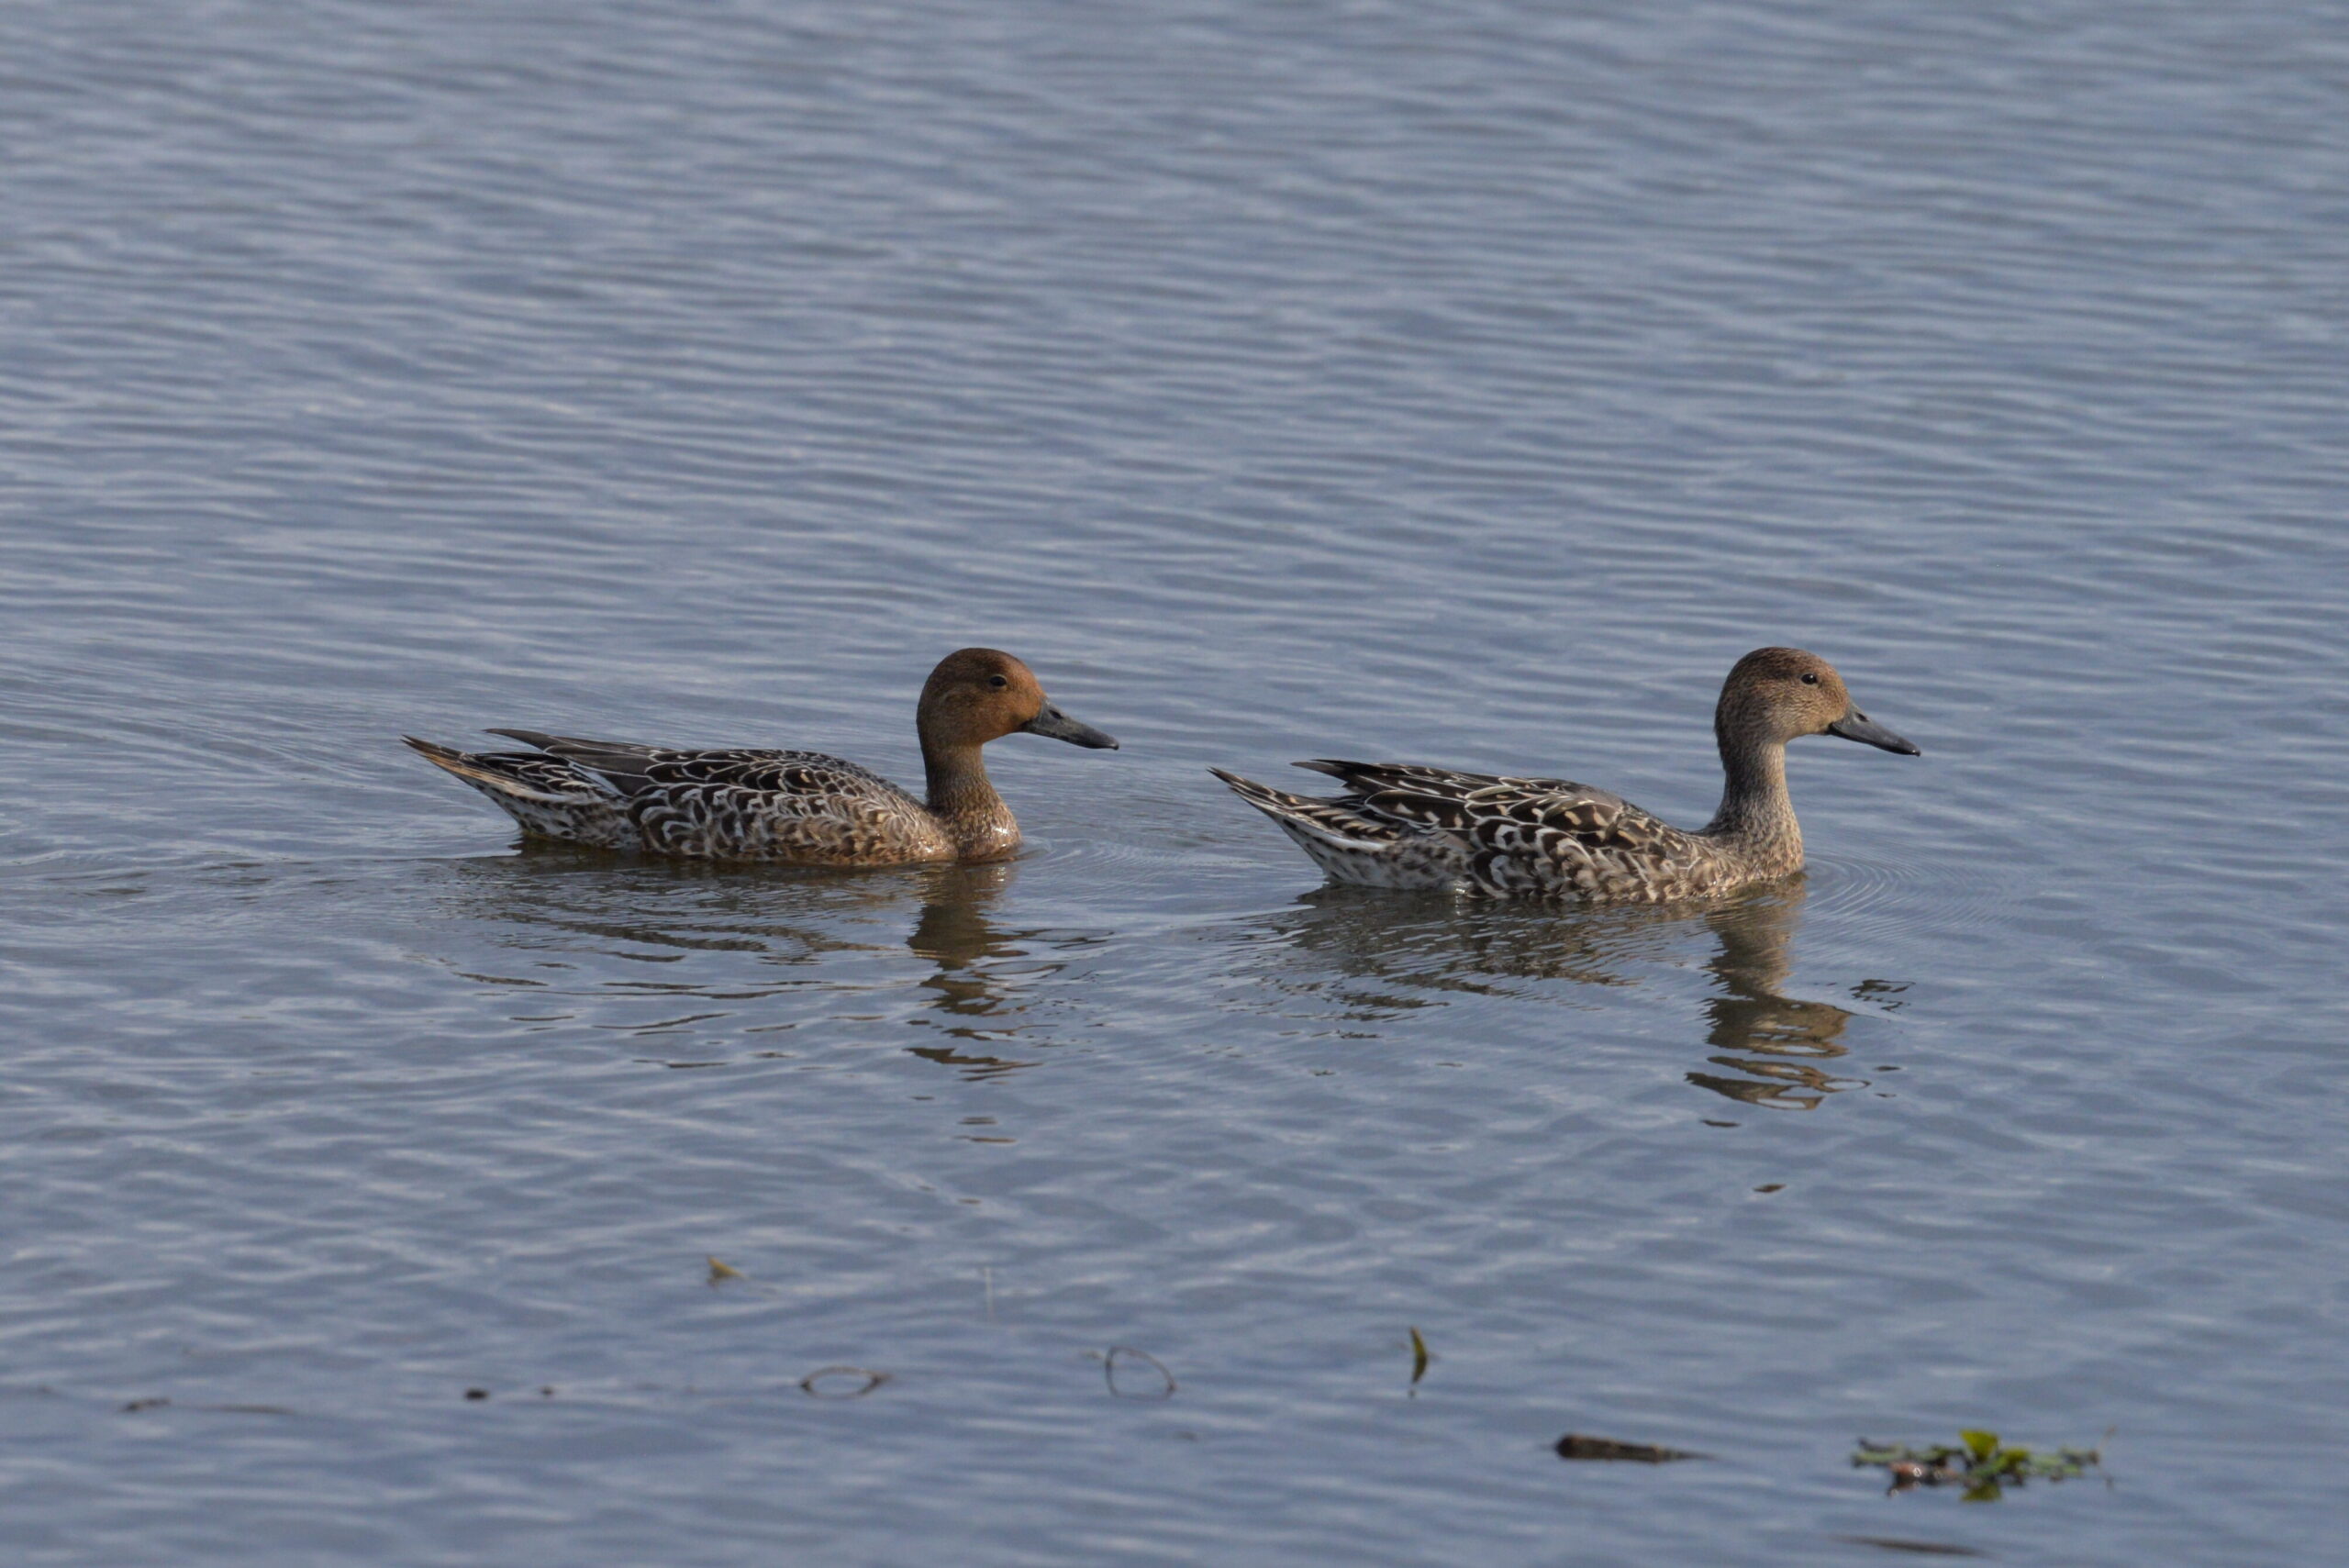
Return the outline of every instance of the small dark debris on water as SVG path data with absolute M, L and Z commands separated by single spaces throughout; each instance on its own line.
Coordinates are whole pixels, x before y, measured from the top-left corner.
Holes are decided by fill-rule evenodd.
M 836 1364 L 819 1368 L 800 1380 L 799 1385 L 809 1396 L 825 1399 L 851 1399 L 864 1397 L 890 1380 L 891 1374 L 854 1365 Z
M 2049 1451 L 2003 1445 L 1997 1433 L 1979 1429 L 1961 1430 L 1958 1444 L 1935 1444 L 1919 1448 L 1905 1444 L 1882 1444 L 1860 1438 L 1850 1461 L 1854 1467 L 1882 1466 L 1890 1478 L 1889 1492 L 1903 1492 L 1920 1485 L 1957 1485 L 1964 1487 L 1963 1502 L 1991 1502 L 2000 1498 L 2005 1483 L 2021 1486 L 2036 1478 L 2053 1483 L 2076 1478 L 2100 1465 L 2099 1450 L 2064 1448 Z
M 490 1393 L 487 1389 L 480 1387 L 470 1387 L 464 1390 L 463 1398 L 469 1401 L 483 1401 L 490 1398 Z
M 1614 1461 L 1655 1463 L 1709 1458 L 1707 1454 L 1651 1444 L 1627 1442 L 1569 1432 L 1557 1440 L 1555 1451 L 1562 1459 L 1572 1461 Z
M 1920 1555 L 1960 1557 L 1982 1557 L 1987 1554 L 1976 1549 L 1955 1544 L 1893 1537 L 1861 1535 L 1839 1535 L 1831 1539 L 1853 1544 L 1868 1546 L 1886 1551 Z
M 1414 1390 L 1424 1376 L 1431 1361 L 1431 1355 L 1419 1331 L 1414 1327 L 1409 1328 L 1409 1340 L 1414 1354 L 1414 1362 L 1409 1384 Z
M 1128 1346 L 1111 1346 L 1104 1357 L 1105 1378 L 1109 1391 L 1114 1396 L 1131 1399 L 1160 1400 L 1171 1398 L 1179 1386 L 1170 1370 L 1155 1357 L 1147 1352 Z M 1119 1370 L 1121 1362 L 1145 1363 L 1157 1374 L 1158 1385 L 1131 1391 L 1120 1385 Z
M 1772 1183 L 1755 1186 L 1753 1190 L 1758 1194 L 1772 1194 L 1784 1190 L 1785 1183 Z
M 542 1397 L 553 1397 L 556 1394 L 556 1388 L 552 1385 L 542 1385 L 539 1391 Z
M 169 1396 L 150 1396 L 131 1400 L 120 1407 L 124 1413 L 134 1413 L 168 1407 L 204 1412 L 247 1415 L 292 1416 L 298 1413 L 290 1408 L 273 1405 L 243 1403 L 200 1404 L 178 1406 Z
M 714 1288 L 729 1280 L 739 1280 L 748 1277 L 740 1271 L 710 1254 L 707 1259 L 708 1266 L 707 1284 Z
M 1736 1128 L 1742 1125 L 1736 1122 L 1725 1120 L 1718 1120 L 1710 1118 L 1700 1118 L 1703 1125 L 1718 1128 Z

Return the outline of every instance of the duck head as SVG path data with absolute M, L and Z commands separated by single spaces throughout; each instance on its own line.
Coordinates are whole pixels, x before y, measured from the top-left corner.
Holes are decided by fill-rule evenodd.
M 965 648 L 947 656 L 934 668 L 923 690 L 918 710 L 918 727 L 926 745 L 942 751 L 961 751 L 1017 732 L 1043 735 L 1091 749 L 1117 749 L 1119 742 L 1106 733 L 1068 717 L 1050 701 L 1031 671 L 1019 659 L 995 649 Z
M 1725 747 L 1734 741 L 1776 745 L 1807 735 L 1830 734 L 1905 755 L 1920 755 L 1920 748 L 1871 719 L 1854 706 L 1840 674 L 1824 659 L 1802 650 L 1773 647 L 1750 651 L 1732 669 L 1725 682 L 1717 709 L 1716 727 Z

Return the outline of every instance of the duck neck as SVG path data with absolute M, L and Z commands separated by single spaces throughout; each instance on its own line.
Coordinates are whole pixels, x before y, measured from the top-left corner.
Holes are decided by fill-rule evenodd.
M 1785 776 L 1785 742 L 1717 722 L 1717 737 L 1726 780 L 1720 806 L 1704 834 L 1730 846 L 1770 873 L 1787 873 L 1802 867 L 1802 840 Z
M 937 744 L 925 738 L 923 745 L 928 807 L 947 829 L 962 860 L 982 860 L 1007 857 L 1019 848 L 1019 833 L 1016 820 L 989 781 L 979 743 Z

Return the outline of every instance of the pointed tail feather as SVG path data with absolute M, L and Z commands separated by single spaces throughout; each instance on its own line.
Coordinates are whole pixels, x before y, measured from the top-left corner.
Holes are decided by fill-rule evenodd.
M 1293 833 L 1305 833 L 1341 848 L 1358 849 L 1394 841 L 1399 835 L 1393 825 L 1358 814 L 1341 801 L 1301 795 L 1276 789 L 1216 767 L 1208 770 L 1245 801 Z
M 634 743 L 600 740 L 514 728 L 494 728 L 488 732 L 522 740 L 599 780 L 598 787 L 606 787 L 631 796 L 652 784 L 647 769 L 661 749 Z
M 1308 798 L 1279 790 L 1220 768 L 1210 766 L 1208 771 L 1250 804 L 1276 816 L 1308 804 Z
M 435 765 L 484 791 L 521 801 L 553 805 L 574 802 L 580 795 L 546 787 L 553 779 L 525 779 L 513 765 L 523 759 L 465 752 L 411 736 L 402 736 L 404 742 Z

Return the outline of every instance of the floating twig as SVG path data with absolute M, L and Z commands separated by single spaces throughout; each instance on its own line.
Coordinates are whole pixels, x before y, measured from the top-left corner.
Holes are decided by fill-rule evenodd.
M 1838 1535 L 1831 1539 L 1850 1543 L 1868 1546 L 1887 1551 L 1921 1555 L 1961 1557 L 1979 1557 L 1986 1554 L 1976 1549 L 1955 1544 L 1894 1537 L 1862 1535 Z
M 1109 1391 L 1117 1397 L 1152 1400 L 1163 1400 L 1171 1397 L 1178 1386 L 1176 1380 L 1164 1364 L 1150 1353 L 1128 1346 L 1111 1346 L 1104 1358 L 1105 1379 Z M 1119 1387 L 1118 1371 L 1120 1357 L 1126 1357 L 1148 1363 L 1163 1380 L 1163 1385 L 1156 1393 L 1129 1393 Z
M 852 1399 L 866 1396 L 892 1378 L 890 1373 L 852 1365 L 835 1364 L 818 1368 L 799 1381 L 799 1386 L 812 1397 L 829 1399 Z M 818 1385 L 826 1380 L 850 1378 L 862 1380 L 856 1386 L 827 1392 Z
M 1709 1458 L 1708 1454 L 1650 1444 L 1628 1442 L 1569 1432 L 1557 1440 L 1555 1451 L 1562 1459 L 1573 1461 L 1612 1461 L 1656 1463 Z
M 195 1411 L 250 1415 L 295 1416 L 299 1413 L 288 1407 L 263 1404 L 232 1403 L 177 1404 L 168 1396 L 150 1396 L 130 1400 L 119 1407 L 123 1413 L 135 1413 L 167 1407 Z

